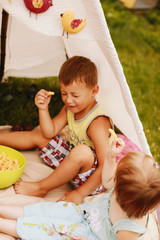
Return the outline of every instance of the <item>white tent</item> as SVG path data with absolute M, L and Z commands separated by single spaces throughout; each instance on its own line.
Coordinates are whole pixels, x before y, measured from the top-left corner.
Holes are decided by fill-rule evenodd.
M 24 1 L 20 0 L 12 0 L 11 3 L 7 0 L 0 0 L 0 13 L 4 8 L 9 14 L 9 18 L 7 35 L 6 58 L 4 76 L 35 77 L 57 76 L 61 65 L 65 60 L 67 54 L 69 58 L 74 55 L 82 55 L 91 58 L 96 64 L 98 68 L 100 90 L 97 99 L 106 110 L 116 126 L 129 138 L 141 148 L 146 153 L 151 154 L 143 129 L 143 127 L 139 119 L 135 106 L 120 63 L 110 35 L 100 1 L 96 0 L 53 0 L 53 5 L 45 12 L 37 15 L 33 13 L 31 15 L 24 5 Z M 60 14 L 69 9 L 75 13 L 75 18 L 87 19 L 86 25 L 83 30 L 76 34 L 71 34 L 62 36 L 63 29 L 61 23 L 61 19 Z

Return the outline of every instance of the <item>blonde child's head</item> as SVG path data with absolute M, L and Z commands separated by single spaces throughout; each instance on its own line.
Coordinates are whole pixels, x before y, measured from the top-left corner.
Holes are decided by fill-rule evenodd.
M 143 153 L 137 152 L 129 152 L 119 161 L 115 175 L 115 187 L 114 192 L 115 190 L 116 199 L 120 206 L 126 213 L 128 217 L 140 218 L 146 215 L 150 210 L 154 210 L 160 203 L 160 168 L 156 168 L 156 164 L 154 160 L 150 156 Z
M 69 85 L 73 83 L 73 81 L 81 82 L 85 82 L 87 87 L 91 88 L 94 87 L 97 83 L 97 68 L 95 64 L 89 59 L 85 57 L 81 56 L 73 56 L 63 63 L 63 64 L 60 69 L 59 76 L 59 81 L 63 83 L 65 86 Z

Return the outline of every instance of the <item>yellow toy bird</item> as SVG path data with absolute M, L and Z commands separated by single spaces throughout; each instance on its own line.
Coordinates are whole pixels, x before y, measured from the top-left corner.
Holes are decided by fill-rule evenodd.
M 67 39 L 68 37 L 68 33 L 77 33 L 83 29 L 86 24 L 86 19 L 82 20 L 83 19 L 75 19 L 75 15 L 74 14 L 71 10 L 69 10 L 65 11 L 65 12 L 61 14 L 61 18 L 63 29 L 63 34 L 61 35 L 65 36 L 64 35 L 65 30 L 67 33 Z

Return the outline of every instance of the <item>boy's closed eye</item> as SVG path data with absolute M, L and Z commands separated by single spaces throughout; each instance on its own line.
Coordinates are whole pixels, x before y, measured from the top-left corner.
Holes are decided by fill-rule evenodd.
M 78 98 L 80 96 L 78 95 L 73 95 L 73 97 Z

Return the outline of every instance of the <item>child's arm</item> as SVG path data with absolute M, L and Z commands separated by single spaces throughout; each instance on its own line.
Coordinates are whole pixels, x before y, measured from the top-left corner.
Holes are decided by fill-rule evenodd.
M 48 91 L 42 89 L 36 94 L 35 99 L 35 103 L 36 105 L 39 109 L 39 120 L 41 129 L 43 134 L 45 138 L 51 138 L 56 135 L 58 134 L 58 133 L 67 123 L 66 107 L 64 106 L 60 112 L 55 118 L 51 119 L 49 112 L 48 106 L 50 102 L 51 98 L 51 95 L 48 95 Z
M 117 236 L 118 240 L 122 240 L 126 239 L 133 240 L 137 240 L 140 235 L 139 233 L 128 231 L 124 231 L 122 230 L 117 232 Z
M 109 150 L 107 154 L 106 160 L 105 160 L 102 172 L 102 180 L 103 184 L 107 190 L 113 187 L 113 181 L 116 168 L 116 164 L 115 159 L 118 154 L 122 152 L 123 149 L 125 144 L 123 140 L 120 138 L 119 137 L 116 143 L 113 141 Z
M 87 133 L 88 135 L 91 139 L 95 147 L 97 157 L 98 161 L 98 166 L 97 168 L 92 175 L 88 178 L 86 182 L 77 189 L 72 191 L 68 193 L 63 197 L 59 200 L 70 201 L 79 204 L 84 198 L 85 197 L 92 193 L 102 182 L 102 171 L 105 158 L 106 158 L 107 152 L 109 148 L 109 143 L 108 138 L 109 136 L 109 132 L 107 131 L 111 126 L 109 119 L 105 117 L 98 117 L 91 123 L 88 129 Z

